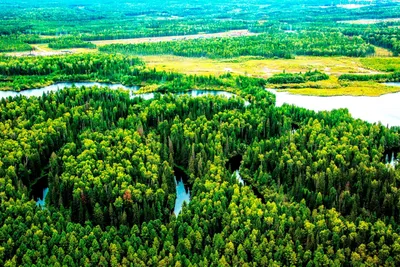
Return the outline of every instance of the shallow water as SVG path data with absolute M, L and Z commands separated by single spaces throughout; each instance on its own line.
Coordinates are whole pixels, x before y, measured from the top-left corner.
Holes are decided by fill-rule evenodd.
M 183 179 L 181 177 L 177 180 L 176 176 L 175 179 L 176 189 L 177 197 L 175 203 L 174 213 L 177 217 L 178 216 L 182 209 L 184 201 L 187 204 L 189 204 L 190 200 L 190 191 L 189 187 L 185 186 Z
M 60 90 L 67 88 L 70 88 L 74 86 L 79 87 L 85 86 L 86 87 L 96 86 L 101 87 L 108 87 L 113 90 L 120 89 L 129 90 L 132 98 L 136 97 L 140 97 L 145 100 L 154 99 L 154 93 L 133 94 L 140 88 L 137 86 L 125 86 L 121 84 L 102 83 L 94 82 L 75 82 L 77 83 L 69 82 L 64 82 L 62 83 L 58 83 L 48 86 L 41 88 L 37 88 L 25 90 L 19 92 L 11 91 L 0 91 L 0 98 L 14 97 L 20 95 L 28 97 L 34 96 L 39 97 L 46 93 L 54 92 Z M 193 97 L 196 97 L 204 95 L 224 96 L 230 98 L 237 95 L 232 93 L 224 91 L 200 90 L 189 90 L 191 91 L 177 93 L 177 95 L 189 95 Z M 251 104 L 247 101 L 245 101 L 245 106 Z
M 335 6 L 339 8 L 350 9 L 357 9 L 369 6 L 371 5 L 355 4 L 339 4 L 341 5 L 337 5 Z
M 43 208 L 45 205 L 45 199 L 49 190 L 47 187 L 43 189 L 43 197 L 42 199 L 40 198 L 37 199 L 36 204 L 37 206 L 41 206 Z
M 41 88 L 37 88 L 25 90 L 19 92 L 11 91 L 0 91 L 0 98 L 4 98 L 18 96 L 20 95 L 28 97 L 34 96 L 39 97 L 46 93 L 53 92 L 74 86 L 79 87 L 83 86 L 87 87 L 94 86 L 106 86 L 112 89 L 118 89 L 120 88 L 135 91 L 139 89 L 137 86 L 129 87 L 125 86 L 121 84 L 99 83 L 95 82 L 75 82 L 77 83 L 69 82 L 62 83 L 58 83 L 48 86 Z
M 388 82 L 383 84 L 386 84 L 384 85 L 391 86 L 395 86 L 400 87 L 400 82 Z

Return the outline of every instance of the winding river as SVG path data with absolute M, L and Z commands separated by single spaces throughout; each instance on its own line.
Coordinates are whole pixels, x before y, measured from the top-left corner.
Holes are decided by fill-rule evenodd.
M 136 97 L 140 97 L 146 100 L 154 98 L 154 93 L 150 93 L 136 94 L 134 92 L 140 89 L 138 86 L 125 86 L 121 84 L 102 83 L 94 82 L 64 82 L 62 83 L 58 83 L 48 86 L 41 88 L 37 88 L 25 90 L 19 92 L 13 91 L 0 91 L 0 98 L 5 98 L 9 97 L 22 96 L 30 97 L 34 96 L 39 97 L 47 93 L 53 92 L 67 88 L 70 88 L 74 86 L 79 87 L 85 86 L 86 87 L 98 86 L 99 87 L 108 87 L 113 90 L 120 89 L 129 90 L 132 98 Z M 237 95 L 232 93 L 220 90 L 219 91 L 205 90 L 188 90 L 190 91 L 176 93 L 179 95 L 189 95 L 193 97 L 196 97 L 204 95 L 224 96 L 230 98 Z M 249 101 L 245 101 L 245 105 L 249 105 Z
M 19 92 L 11 91 L 0 91 L 0 98 L 4 98 L 18 96 L 22 95 L 23 96 L 30 97 L 34 96 L 39 97 L 47 93 L 53 92 L 67 88 L 71 88 L 73 86 L 79 87 L 83 86 L 88 87 L 95 86 L 108 87 L 111 89 L 118 89 L 120 88 L 132 91 L 136 91 L 140 88 L 136 86 L 130 87 L 124 86 L 121 84 L 102 83 L 92 82 L 78 82 L 74 83 L 70 82 L 64 82 L 62 83 L 58 83 L 48 86 L 41 88 L 37 88 L 25 90 Z
M 287 92 L 281 92 L 271 89 L 265 89 L 268 91 L 276 95 L 276 106 L 281 106 L 284 104 L 292 104 L 301 107 L 316 111 L 328 111 L 341 108 L 347 108 L 353 117 L 358 118 L 373 123 L 381 122 L 383 125 L 396 126 L 400 126 L 400 93 L 396 93 L 388 94 L 376 97 L 352 96 L 342 96 L 322 97 L 316 96 L 294 95 Z M 386 83 L 386 85 L 393 86 L 400 86 L 400 83 Z
M 136 97 L 140 97 L 146 100 L 154 98 L 154 93 L 134 94 L 140 87 L 134 86 L 130 87 L 118 84 L 91 82 L 66 82 L 64 83 L 57 83 L 46 87 L 26 90 L 20 92 L 10 91 L 0 91 L 0 98 L 20 96 L 33 97 L 31 96 L 39 97 L 47 93 L 53 92 L 74 86 L 79 87 L 85 86 L 86 87 L 96 86 L 101 87 L 108 87 L 113 90 L 120 89 L 129 90 L 132 98 Z M 181 173 L 175 177 L 177 195 L 174 212 L 178 216 L 181 211 L 184 202 L 189 203 L 190 201 L 190 191 L 189 187 L 185 183 L 188 177 L 184 177 Z M 237 95 L 229 92 L 223 91 L 195 90 L 191 90 L 186 92 L 176 93 L 179 95 L 188 95 L 195 97 L 205 95 L 224 96 L 229 98 Z M 37 199 L 36 204 L 43 208 L 45 205 L 45 199 L 48 192 L 48 187 L 43 187 L 35 189 L 36 199 Z M 246 106 L 250 104 L 248 101 L 244 101 Z M 237 177 L 241 180 L 239 173 L 237 172 Z
M 315 96 L 293 95 L 286 92 L 281 92 L 271 89 L 265 89 L 276 95 L 276 106 L 282 106 L 284 103 L 291 104 L 316 111 L 328 111 L 341 108 L 347 108 L 353 117 L 358 118 L 373 123 L 380 122 L 385 125 L 396 126 L 400 126 L 400 93 L 396 93 L 384 95 L 377 97 L 361 97 L 343 96 L 321 97 Z M 94 86 L 106 86 L 112 89 L 122 89 L 129 90 L 132 98 L 137 97 L 141 97 L 146 100 L 154 98 L 154 93 L 134 94 L 140 87 L 134 86 L 130 87 L 120 84 L 100 83 L 94 82 L 68 82 L 64 83 L 59 83 L 48 86 L 42 88 L 26 90 L 20 92 L 6 91 L 0 91 L 0 98 L 12 97 L 22 95 L 28 97 L 34 96 L 38 97 L 46 93 L 57 91 L 74 86 L 79 87 L 83 86 L 87 87 Z M 176 183 L 177 197 L 174 212 L 177 216 L 181 211 L 184 202 L 190 203 L 190 191 L 185 183 L 184 178 L 179 175 L 175 179 Z M 191 90 L 183 93 L 177 93 L 180 95 L 186 94 L 194 97 L 205 95 L 220 95 L 229 98 L 237 95 L 224 91 Z M 44 206 L 48 188 L 43 188 L 42 198 L 37 197 L 37 205 Z M 232 169 L 236 177 L 239 184 L 244 184 L 237 167 Z M 400 83 L 386 83 L 390 86 L 400 86 Z M 246 100 L 245 105 L 251 105 Z M 389 162 L 393 164 L 393 157 Z

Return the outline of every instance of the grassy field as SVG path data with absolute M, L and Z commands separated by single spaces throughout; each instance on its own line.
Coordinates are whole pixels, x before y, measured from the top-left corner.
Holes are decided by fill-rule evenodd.
M 360 61 L 363 66 L 364 67 L 369 69 L 387 72 L 394 72 L 392 71 L 399 72 L 400 70 L 400 58 L 398 57 L 393 57 L 389 58 L 364 58 L 360 59 Z
M 242 57 L 233 59 L 215 60 L 204 58 L 191 58 L 172 56 L 143 56 L 142 58 L 149 67 L 154 67 L 160 70 L 179 72 L 188 74 L 217 75 L 229 72 L 242 75 L 248 75 L 267 78 L 277 73 L 288 72 L 304 72 L 316 69 L 331 75 L 338 76 L 345 73 L 351 73 L 370 74 L 379 72 L 365 67 L 361 62 L 360 58 L 338 57 L 313 57 L 299 56 L 294 59 L 262 59 L 251 57 Z
M 55 50 L 51 48 L 48 47 L 48 44 L 36 44 L 31 46 L 34 48 L 34 51 L 17 52 L 13 52 L 5 53 L 5 55 L 10 56 L 14 56 L 18 57 L 23 56 L 46 56 L 61 55 L 73 53 L 73 54 L 82 53 L 94 53 L 99 51 L 97 49 L 79 48 L 65 49 Z
M 393 53 L 389 50 L 381 47 L 375 46 L 374 45 L 375 50 L 375 54 L 368 57 L 389 57 L 393 56 Z
M 274 74 L 283 72 L 292 73 L 304 72 L 316 69 L 330 75 L 330 79 L 325 81 L 313 82 L 301 84 L 271 85 L 271 88 L 283 89 L 295 94 L 326 96 L 348 95 L 359 96 L 363 95 L 368 96 L 377 96 L 400 91 L 400 87 L 393 87 L 374 82 L 349 82 L 339 81 L 338 78 L 341 74 L 349 73 L 366 74 L 377 74 L 387 70 L 386 66 L 395 66 L 400 67 L 400 58 L 360 58 L 338 57 L 298 57 L 292 60 L 282 59 L 262 59 L 247 57 L 225 60 L 215 60 L 204 58 L 190 58 L 171 56 L 145 56 L 141 58 L 146 62 L 147 66 L 159 70 L 201 75 L 219 75 L 230 71 L 232 74 L 245 75 L 267 78 Z
M 235 75 L 244 75 L 256 77 L 268 78 L 275 74 L 284 72 L 289 73 L 293 73 L 306 72 L 310 70 L 318 70 L 331 76 L 329 80 L 302 84 L 276 85 L 272 85 L 269 87 L 287 90 L 294 94 L 317 95 L 321 96 L 348 95 L 360 96 L 361 95 L 376 96 L 400 91 L 400 87 L 390 87 L 374 82 L 347 82 L 339 81 L 338 78 L 341 74 L 351 73 L 356 74 L 374 74 L 397 71 L 400 71 L 400 58 L 391 57 L 387 57 L 389 51 L 379 48 L 375 50 L 381 57 L 356 58 L 346 57 L 321 57 L 299 56 L 294 59 L 268 59 L 252 57 L 242 57 L 231 59 L 220 59 L 216 60 L 205 58 L 190 58 L 166 55 L 162 56 L 143 56 L 141 57 L 149 68 L 154 68 L 171 72 L 177 72 L 191 75 L 220 75 L 229 72 Z M 53 50 L 47 47 L 47 44 L 35 45 L 35 54 L 43 56 L 57 54 L 65 54 L 64 50 Z M 72 53 L 81 53 L 96 52 L 98 49 L 86 49 L 65 49 Z M 31 52 L 24 52 L 17 55 L 23 55 Z
M 293 89 L 283 90 L 289 92 L 292 94 L 308 95 L 321 96 L 340 96 L 344 95 L 359 96 L 378 96 L 390 93 L 400 92 L 400 87 L 390 86 L 385 86 L 387 85 L 371 82 L 348 82 L 350 83 L 343 84 L 339 87 L 333 88 L 319 88 L 321 89 L 309 88 Z

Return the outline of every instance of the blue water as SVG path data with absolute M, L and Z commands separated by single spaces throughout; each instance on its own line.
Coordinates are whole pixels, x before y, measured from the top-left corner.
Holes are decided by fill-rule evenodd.
M 92 82 L 64 82 L 62 83 L 58 83 L 48 86 L 42 88 L 38 88 L 26 90 L 20 92 L 10 91 L 0 91 L 0 98 L 14 97 L 22 95 L 23 96 L 30 97 L 34 96 L 39 97 L 46 93 L 55 92 L 66 88 L 70 88 L 74 86 L 79 87 L 89 87 L 93 86 L 104 87 L 108 87 L 114 90 L 118 89 L 129 90 L 132 98 L 136 97 L 140 97 L 146 100 L 153 99 L 154 97 L 154 93 L 133 94 L 140 88 L 136 86 L 129 87 L 119 84 L 104 83 Z M 188 188 L 186 191 L 183 180 L 181 178 L 178 183 L 175 178 L 176 185 L 177 195 L 174 211 L 177 217 L 182 209 L 183 202 L 190 203 L 190 191 Z M 237 95 L 232 93 L 224 91 L 200 90 L 191 90 L 183 93 L 179 93 L 176 95 L 188 95 L 195 97 L 206 95 L 223 96 L 229 98 Z M 45 198 L 48 192 L 48 188 L 43 188 L 43 199 L 38 198 L 37 205 L 43 207 L 45 206 Z M 251 104 L 247 101 L 245 101 L 245 106 Z M 240 180 L 242 178 L 237 178 Z
M 0 98 L 6 98 L 10 96 L 12 97 L 21 95 L 28 97 L 34 96 L 39 97 L 46 93 L 54 92 L 60 90 L 73 87 L 74 85 L 77 87 L 86 86 L 84 87 L 96 86 L 100 87 L 101 86 L 108 87 L 115 90 L 120 88 L 132 91 L 135 91 L 139 89 L 137 86 L 127 87 L 121 84 L 100 83 L 94 82 L 78 82 L 74 83 L 70 82 L 63 83 L 58 83 L 48 86 L 41 88 L 37 88 L 25 90 L 19 92 L 11 91 L 0 91 Z
M 389 83 L 384 83 L 385 85 L 390 86 L 400 86 L 400 82 L 387 82 Z
M 181 179 L 178 181 L 177 182 L 176 178 L 175 176 L 175 180 L 177 196 L 175 204 L 174 213 L 177 217 L 178 216 L 182 209 L 183 204 L 185 201 L 188 205 L 190 201 L 190 189 L 188 188 L 186 189 L 184 184 L 183 179 Z
M 122 89 L 130 91 L 131 98 L 140 97 L 146 100 L 153 99 L 154 97 L 154 93 L 149 93 L 137 94 L 133 93 L 140 89 L 138 86 L 125 86 L 121 84 L 102 83 L 94 82 L 75 82 L 77 83 L 69 82 L 64 82 L 62 83 L 58 83 L 48 86 L 42 88 L 38 88 L 25 90 L 19 92 L 11 91 L 0 91 L 0 98 L 14 97 L 20 95 L 28 97 L 34 96 L 39 97 L 46 93 L 54 92 L 60 90 L 73 87 L 73 86 L 80 87 L 84 86 L 85 87 L 97 86 L 100 87 L 108 87 L 113 90 Z M 198 90 L 192 90 L 185 92 L 181 93 L 177 93 L 177 95 L 189 95 L 193 97 L 196 97 L 204 95 L 224 96 L 230 98 L 237 95 L 232 93 L 224 91 Z M 247 101 L 245 101 L 245 106 L 251 104 Z
M 48 193 L 49 189 L 48 188 L 44 188 L 46 189 L 43 189 L 43 199 L 38 198 L 36 204 L 37 206 L 41 206 L 43 208 L 45 205 L 45 199 Z

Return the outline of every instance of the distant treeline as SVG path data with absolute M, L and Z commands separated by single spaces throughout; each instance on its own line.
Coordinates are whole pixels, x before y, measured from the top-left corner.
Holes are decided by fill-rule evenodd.
M 0 36 L 0 53 L 3 52 L 22 51 L 28 51 L 32 49 L 32 47 L 28 44 L 22 41 L 16 36 Z
M 75 48 L 88 48 L 92 49 L 96 48 L 96 45 L 90 42 L 83 41 L 82 39 L 75 37 L 68 37 L 64 38 L 55 38 L 48 44 L 49 48 L 56 49 Z
M 400 82 L 400 72 L 394 72 L 396 73 L 386 74 L 342 74 L 339 78 L 339 80 L 358 81 L 369 81 L 388 82 Z
M 141 60 L 135 57 L 120 55 L 113 55 L 97 53 L 92 53 L 88 54 L 77 54 L 62 56 L 40 57 L 0 57 L 0 88 L 4 89 L 21 90 L 32 88 L 42 87 L 57 82 L 66 81 L 88 81 L 111 82 L 121 83 L 127 85 L 158 84 L 160 90 L 173 92 L 182 91 L 199 87 L 205 89 L 225 87 L 226 88 L 247 85 L 262 86 L 267 82 L 263 79 L 242 76 L 234 78 L 230 73 L 219 76 L 221 77 L 208 76 L 187 75 L 162 71 L 146 68 Z
M 230 38 L 215 38 L 152 43 L 130 44 L 114 44 L 101 47 L 98 49 L 103 52 L 128 54 L 135 55 L 151 55 L 168 54 L 180 56 L 191 57 L 228 58 L 243 56 L 258 56 L 266 58 L 292 58 L 296 55 L 321 56 L 341 56 L 362 57 L 374 53 L 374 48 L 359 37 L 348 37 L 338 32 L 302 31 L 298 33 L 286 33 L 278 32 L 253 36 Z
M 369 28 L 360 27 L 358 28 L 349 28 L 343 31 L 345 35 L 354 36 L 360 36 L 364 39 L 372 44 L 388 49 L 392 51 L 394 56 L 398 56 L 400 53 L 400 29 L 397 27 L 378 27 L 380 28 L 375 27 Z

